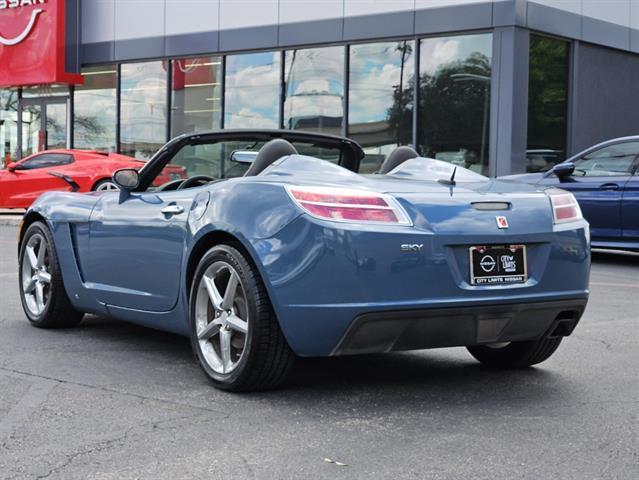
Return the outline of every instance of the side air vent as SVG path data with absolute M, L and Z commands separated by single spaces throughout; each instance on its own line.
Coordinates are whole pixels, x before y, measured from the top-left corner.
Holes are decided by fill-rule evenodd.
M 512 205 L 508 202 L 472 202 L 471 204 L 476 210 L 485 211 L 492 211 L 509 210 Z

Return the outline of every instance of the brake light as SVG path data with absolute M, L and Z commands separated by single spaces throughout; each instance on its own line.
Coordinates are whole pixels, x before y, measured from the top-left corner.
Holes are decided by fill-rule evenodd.
M 296 186 L 286 188 L 289 194 L 296 204 L 311 216 L 326 220 L 341 222 L 386 224 L 411 225 L 411 221 L 396 199 L 388 195 L 348 189 L 320 187 Z
M 552 206 L 554 223 L 557 224 L 569 222 L 581 219 L 583 218 L 580 208 L 574 196 L 569 192 L 560 189 L 552 188 L 545 191 L 549 198 Z

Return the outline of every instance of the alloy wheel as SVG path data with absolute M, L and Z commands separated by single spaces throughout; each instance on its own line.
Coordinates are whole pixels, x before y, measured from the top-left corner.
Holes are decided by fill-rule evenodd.
M 119 187 L 114 183 L 109 181 L 105 181 L 98 185 L 95 191 L 118 191 Z
M 30 313 L 35 316 L 41 315 L 45 310 L 49 301 L 50 296 L 51 278 L 49 258 L 49 246 L 44 236 L 39 232 L 30 237 L 25 247 L 21 268 L 22 268 L 22 289 L 26 305 Z
M 209 367 L 219 374 L 228 374 L 236 368 L 244 355 L 248 334 L 249 324 L 247 299 L 238 274 L 234 267 L 225 261 L 216 261 L 207 268 L 198 285 L 195 309 L 195 324 L 197 339 L 203 356 Z

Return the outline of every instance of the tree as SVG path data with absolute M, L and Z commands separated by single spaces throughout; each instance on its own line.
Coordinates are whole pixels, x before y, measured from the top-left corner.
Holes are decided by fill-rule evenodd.
M 405 76 L 406 60 L 412 56 L 413 50 L 412 43 L 405 41 L 398 43 L 396 47 L 397 51 L 401 52 L 400 73 L 400 80 L 398 85 L 394 86 L 393 97 L 393 105 L 389 110 L 388 115 L 390 127 L 396 132 L 396 141 L 398 145 L 403 145 L 411 142 L 412 134 L 412 129 L 408 127 L 412 125 L 413 97 L 415 75 L 406 82 Z
M 565 151 L 566 134 L 568 67 L 569 46 L 567 42 L 543 37 L 532 36 L 530 46 L 529 91 L 528 120 L 528 148 L 533 149 L 545 148 L 561 151 Z
M 420 147 L 428 152 L 468 150 L 480 156 L 481 144 L 487 145 L 484 124 L 487 119 L 487 114 L 491 69 L 488 57 L 478 52 L 474 52 L 464 59 L 443 64 L 432 76 L 426 74 L 420 77 Z
M 442 65 L 431 75 L 424 73 L 419 76 L 419 100 L 418 146 L 423 155 L 434 156 L 439 152 L 468 150 L 466 162 L 476 162 L 478 157 L 487 159 L 487 128 L 489 102 L 491 69 L 490 60 L 487 56 L 475 51 L 463 59 L 449 62 Z M 394 90 L 394 102 L 389 111 L 389 122 L 398 133 L 398 143 L 404 145 L 412 143 L 412 130 L 406 127 L 411 126 L 414 104 L 413 92 L 415 81 L 414 76 L 401 89 L 399 84 Z M 483 146 L 484 154 L 480 153 Z

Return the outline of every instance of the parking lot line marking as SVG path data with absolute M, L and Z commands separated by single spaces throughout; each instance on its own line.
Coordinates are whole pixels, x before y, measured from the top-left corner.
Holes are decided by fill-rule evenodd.
M 620 283 L 600 282 L 590 282 L 590 285 L 599 286 L 619 287 L 624 288 L 628 288 L 639 289 L 639 284 L 635 283 L 635 284 Z

